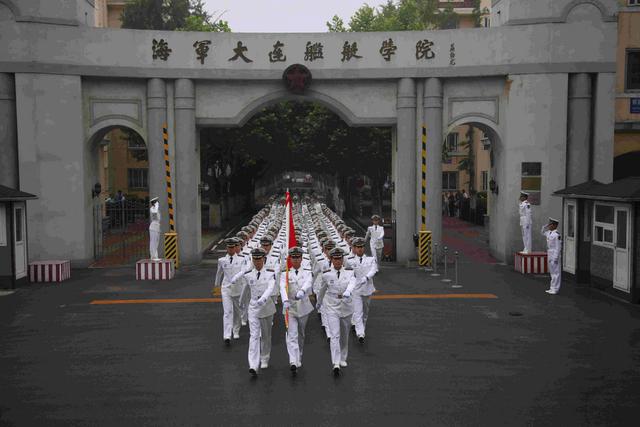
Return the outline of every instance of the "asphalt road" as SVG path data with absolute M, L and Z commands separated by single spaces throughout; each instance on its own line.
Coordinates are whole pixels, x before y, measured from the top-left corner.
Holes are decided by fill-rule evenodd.
M 222 344 L 222 305 L 209 294 L 215 267 L 182 268 L 174 280 L 166 282 L 136 282 L 133 269 L 101 270 L 74 270 L 72 279 L 60 285 L 35 284 L 0 298 L 0 426 L 166 426 L 229 425 L 374 425 L 485 426 L 561 426 L 638 425 L 640 394 L 640 308 L 567 283 L 556 297 L 545 294 L 548 278 L 523 276 L 502 265 L 460 262 L 460 289 L 420 270 L 385 265 L 376 280 L 380 298 L 403 294 L 407 297 L 373 300 L 366 345 L 360 346 L 352 335 L 347 369 L 339 379 L 332 376 L 329 349 L 314 313 L 309 323 L 303 366 L 295 379 L 289 373 L 282 315 L 275 322 L 271 364 L 256 380 L 249 379 L 247 358 L 248 330 L 243 327 L 240 340 L 227 347 Z M 194 299 L 190 302 L 95 305 L 96 300 Z M 448 294 L 490 294 L 482 298 L 451 298 Z

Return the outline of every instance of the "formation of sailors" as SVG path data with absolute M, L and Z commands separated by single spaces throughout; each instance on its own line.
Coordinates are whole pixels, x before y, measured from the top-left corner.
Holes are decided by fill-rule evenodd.
M 366 238 L 355 236 L 355 230 L 346 225 L 344 221 L 324 204 L 308 197 L 300 200 L 294 195 L 292 209 L 296 246 L 289 248 L 284 200 L 275 197 L 261 210 L 233 237 L 225 239 L 227 254 L 219 259 L 214 285 L 221 288 L 223 308 L 223 340 L 226 345 L 231 345 L 231 339 L 238 340 L 242 326 L 249 324 L 249 343 L 248 358 L 250 375 L 256 377 L 260 369 L 268 369 L 271 352 L 271 332 L 281 299 L 281 312 L 287 325 L 285 340 L 289 357 L 289 367 L 294 376 L 302 366 L 306 327 L 311 314 L 315 309 L 320 317 L 320 323 L 330 345 L 332 373 L 339 377 L 342 368 L 347 366 L 349 330 L 353 328 L 360 344 L 364 344 L 371 297 L 375 291 L 373 279 L 378 270 L 380 226 L 375 223 L 367 232 L 373 256 L 365 255 Z

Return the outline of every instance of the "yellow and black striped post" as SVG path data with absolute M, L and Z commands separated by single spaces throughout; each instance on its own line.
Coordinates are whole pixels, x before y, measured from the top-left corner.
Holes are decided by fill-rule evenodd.
M 422 128 L 422 138 L 421 161 L 421 231 L 426 231 L 426 179 L 427 165 L 426 161 L 427 149 L 427 130 L 425 125 L 423 123 Z
M 432 257 L 431 246 L 432 240 L 431 231 L 420 231 L 418 241 L 418 262 L 420 266 L 432 266 Z
M 177 233 L 173 232 L 169 232 L 164 234 L 164 239 L 165 259 L 170 259 L 174 261 L 175 268 L 179 268 L 179 257 L 177 237 Z
M 171 232 L 165 233 L 164 245 L 165 259 L 173 259 L 175 268 L 179 267 L 178 241 L 178 236 L 175 230 L 175 225 L 173 201 L 170 161 L 169 155 L 168 136 L 167 124 L 166 121 L 163 125 L 163 137 L 164 153 L 166 176 L 167 199 L 170 231 Z

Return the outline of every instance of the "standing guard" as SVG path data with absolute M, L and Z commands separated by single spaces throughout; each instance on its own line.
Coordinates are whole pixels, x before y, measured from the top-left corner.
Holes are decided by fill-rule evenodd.
M 310 301 L 308 295 L 312 287 L 313 278 L 310 269 L 303 269 L 301 264 L 303 252 L 300 247 L 292 247 L 289 251 L 292 266 L 288 274 L 288 293 L 287 291 L 286 274 L 281 274 L 280 290 L 283 306 L 283 315 L 288 311 L 288 329 L 286 333 L 286 343 L 289 356 L 290 368 L 294 375 L 302 365 L 302 359 L 305 336 L 305 330 L 309 315 L 313 311 L 313 307 Z
M 244 305 L 248 299 L 248 315 L 250 334 L 248 354 L 249 371 L 253 378 L 257 376 L 258 365 L 263 369 L 268 368 L 271 349 L 271 337 L 273 317 L 276 311 L 275 305 L 270 297 L 275 286 L 276 275 L 273 270 L 264 268 L 266 255 L 264 250 L 258 248 L 251 252 L 254 268 L 249 272 L 244 274 L 243 278 L 245 285 L 240 299 Z
M 340 248 L 336 248 L 331 251 L 332 268 L 323 272 L 321 285 L 318 300 L 328 326 L 330 341 L 331 356 L 334 376 L 339 376 L 341 372 L 341 367 L 347 367 L 349 328 L 353 311 L 352 292 L 356 285 L 356 279 L 352 269 L 343 268 L 343 252 Z
M 529 193 L 524 192 L 520 192 L 520 199 L 519 210 L 520 224 L 524 248 L 521 253 L 527 254 L 531 252 L 531 237 L 532 217 L 531 206 L 528 200 Z
M 354 308 L 353 321 L 358 339 L 362 345 L 365 341 L 365 330 L 370 306 L 371 296 L 376 290 L 373 283 L 373 278 L 378 271 L 378 266 L 374 257 L 369 257 L 364 254 L 365 239 L 358 237 L 353 239 L 353 242 L 356 258 L 352 263 L 357 285 L 353 293 L 353 304 Z
M 546 290 L 546 293 L 554 295 L 558 293 L 561 285 L 561 267 L 560 263 L 561 247 L 561 237 L 557 230 L 557 228 L 559 221 L 553 218 L 549 218 L 549 223 L 542 227 L 541 233 L 546 237 L 547 243 L 547 250 L 548 268 L 551 276 L 550 289 Z

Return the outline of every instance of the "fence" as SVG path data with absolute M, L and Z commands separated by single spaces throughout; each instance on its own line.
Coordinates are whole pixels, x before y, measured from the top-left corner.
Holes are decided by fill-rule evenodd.
M 94 204 L 94 248 L 95 266 L 113 266 L 134 264 L 137 260 L 149 257 L 149 237 L 148 233 L 149 219 L 148 203 L 143 200 L 127 200 L 122 202 L 112 201 Z

